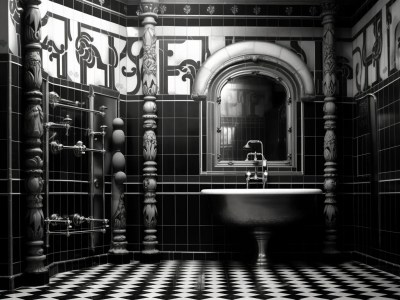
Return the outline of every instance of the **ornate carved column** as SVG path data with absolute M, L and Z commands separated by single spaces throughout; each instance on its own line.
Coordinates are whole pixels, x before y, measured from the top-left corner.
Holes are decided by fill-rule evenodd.
M 335 34 L 334 30 L 335 0 L 323 0 L 322 5 L 323 44 L 323 80 L 324 106 L 324 129 L 326 130 L 324 138 L 324 154 L 325 164 L 324 173 L 325 205 L 324 210 L 326 230 L 324 249 L 324 253 L 330 255 L 338 254 L 337 245 L 337 218 L 336 191 L 337 165 L 336 161 L 337 157 L 336 128 L 336 107 L 335 103 L 336 81 L 336 76 L 335 69 L 336 65 L 335 50 Z
M 144 202 L 143 215 L 145 228 L 142 255 L 141 261 L 154 261 L 158 260 L 158 250 L 155 248 L 158 243 L 156 234 L 157 216 L 156 195 L 157 179 L 157 162 L 156 164 L 157 146 L 156 132 L 157 124 L 157 118 L 156 95 L 158 91 L 157 76 L 157 61 L 155 28 L 158 9 L 158 0 L 141 1 L 141 16 L 143 19 L 142 23 L 144 27 L 143 40 L 143 49 L 142 88 L 144 96 L 143 115 L 144 123 L 143 150 L 144 164 L 143 173 L 144 179 L 143 183 L 144 191 Z
M 26 177 L 25 183 L 26 189 L 26 202 L 27 207 L 26 218 L 26 253 L 25 284 L 30 285 L 42 285 L 49 282 L 48 268 L 44 266 L 46 257 L 43 249 L 44 217 L 42 207 L 42 189 L 43 185 L 42 172 L 43 162 L 42 157 L 41 140 L 43 133 L 42 93 L 41 48 L 41 15 L 39 10 L 40 0 L 24 0 L 25 14 L 23 26 L 24 72 L 24 97 L 25 102 L 24 125 L 24 142 L 25 149 L 24 154 Z
M 117 118 L 113 119 L 113 129 L 112 140 L 114 152 L 112 159 L 112 169 L 114 174 L 112 180 L 112 208 L 111 212 L 112 216 L 111 224 L 112 228 L 112 237 L 111 246 L 109 251 L 110 255 L 109 257 L 111 262 L 119 264 L 130 263 L 129 253 L 126 248 L 127 244 L 126 235 L 126 214 L 124 194 L 124 182 L 126 182 L 126 174 L 124 173 L 125 165 L 125 158 L 121 150 L 123 148 L 125 141 L 125 135 L 122 129 L 124 125 L 123 119 Z

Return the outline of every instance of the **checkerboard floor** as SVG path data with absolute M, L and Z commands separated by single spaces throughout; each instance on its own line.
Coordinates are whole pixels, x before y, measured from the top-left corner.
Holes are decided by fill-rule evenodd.
M 260 268 L 236 262 L 224 263 L 216 261 L 164 261 L 159 264 L 147 264 L 133 263 L 125 265 L 101 265 L 87 269 L 61 273 L 51 278 L 50 284 L 40 287 L 25 287 L 17 289 L 12 293 L 0 292 L 0 299 L 70 299 L 199 299 L 315 299 L 400 299 L 400 277 L 381 271 L 360 263 L 352 262 L 331 266 L 326 265 L 280 264 Z

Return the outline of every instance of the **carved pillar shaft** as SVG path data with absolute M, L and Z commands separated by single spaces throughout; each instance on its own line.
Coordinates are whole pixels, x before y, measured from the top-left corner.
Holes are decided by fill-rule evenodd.
M 144 202 L 143 215 L 145 228 L 142 255 L 142 260 L 151 260 L 158 252 L 156 245 L 158 244 L 156 227 L 157 223 L 156 189 L 157 185 L 157 162 L 156 164 L 157 146 L 156 132 L 157 124 L 157 118 L 156 95 L 158 90 L 157 77 L 157 61 L 155 28 L 158 9 L 158 0 L 141 1 L 141 16 L 143 19 L 142 23 L 144 27 L 143 42 L 143 61 L 142 88 L 144 96 L 143 114 L 144 124 L 143 148 L 144 166 L 143 170 Z
M 113 131 L 112 138 L 114 153 L 112 159 L 112 168 L 113 172 L 112 185 L 112 218 L 111 222 L 112 230 L 112 237 L 111 246 L 109 252 L 112 256 L 110 260 L 115 263 L 129 263 L 129 254 L 126 248 L 127 247 L 126 230 L 126 214 L 124 194 L 124 182 L 126 182 L 126 174 L 124 173 L 125 167 L 125 158 L 121 151 L 123 148 L 125 141 L 125 135 L 122 129 L 123 129 L 124 123 L 122 119 L 118 118 L 113 120 Z
M 43 127 L 42 94 L 41 90 L 42 86 L 41 46 L 40 42 L 41 38 L 41 17 L 39 9 L 40 0 L 24 0 L 25 8 L 25 15 L 23 27 L 23 31 L 24 41 L 23 45 L 24 53 L 24 97 L 25 102 L 24 125 L 24 145 L 25 147 L 24 156 L 26 176 L 25 184 L 26 188 L 26 203 L 27 207 L 26 218 L 26 262 L 25 275 L 30 278 L 25 283 L 29 285 L 40 285 L 48 282 L 48 271 L 44 264 L 46 257 L 43 250 L 44 217 L 42 207 L 42 191 L 43 185 L 42 172 L 43 162 L 42 157 L 41 140 L 43 133 Z
M 325 0 L 322 4 L 323 45 L 323 80 L 324 106 L 324 127 L 325 131 L 324 142 L 324 154 L 325 164 L 324 173 L 325 205 L 324 210 L 326 229 L 324 252 L 327 254 L 334 254 L 338 253 L 337 246 L 337 226 L 336 222 L 337 216 L 336 193 L 337 167 L 337 150 L 336 135 L 335 131 L 336 127 L 336 103 L 335 105 L 336 80 L 335 65 L 336 67 L 335 48 L 335 31 L 334 24 L 335 4 L 335 0 Z

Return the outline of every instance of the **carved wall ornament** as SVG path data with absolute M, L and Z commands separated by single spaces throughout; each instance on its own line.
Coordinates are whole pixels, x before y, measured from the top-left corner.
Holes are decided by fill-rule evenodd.
M 154 131 L 149 130 L 144 133 L 143 140 L 143 157 L 144 157 L 146 161 L 155 161 L 155 160 L 157 153 L 157 141 L 156 136 Z
M 26 53 L 25 58 L 25 62 L 24 66 L 25 72 L 25 80 L 26 88 L 30 90 L 39 90 L 42 85 L 41 61 L 41 58 L 39 52 L 35 51 L 31 51 Z
M 337 6 L 335 0 L 325 0 L 321 2 L 322 13 L 321 14 L 321 15 L 323 19 L 326 15 L 329 18 L 333 18 L 336 13 Z M 323 22 L 325 21 L 323 20 L 322 20 Z
M 143 37 L 143 72 L 142 83 L 143 93 L 146 95 L 154 95 L 158 92 L 157 79 L 157 67 L 156 44 L 157 38 L 155 34 L 155 30 L 153 26 L 146 26 Z
M 326 204 L 324 208 L 324 213 L 326 217 L 325 219 L 329 226 L 334 226 L 332 225 L 336 223 L 336 221 L 338 210 L 337 206 L 332 204 Z
M 291 6 L 289 6 L 285 8 L 285 12 L 287 16 L 291 16 L 293 12 L 293 7 Z
M 167 6 L 163 4 L 164 5 L 160 5 L 159 7 L 159 11 L 161 14 L 165 14 L 165 13 L 167 10 Z
M 309 12 L 311 16 L 315 16 L 317 13 L 317 7 L 316 6 L 312 6 L 309 8 Z
M 31 43 L 40 43 L 41 39 L 41 15 L 37 5 L 27 6 L 27 10 L 25 16 L 24 22 L 25 28 L 24 35 L 25 37 L 25 41 L 29 41 Z
M 158 7 L 158 2 L 152 1 L 154 2 L 141 2 L 140 7 L 141 15 L 145 14 L 146 15 L 152 15 L 155 17 L 157 17 L 158 11 L 159 5 Z
M 189 13 L 190 15 L 191 10 L 191 6 L 189 5 L 185 5 L 183 9 L 184 13 L 188 15 Z
M 145 226 L 151 228 L 155 228 L 157 224 L 157 219 L 158 215 L 157 208 L 154 204 L 147 204 L 144 208 L 143 215 L 144 213 L 144 220 Z
M 238 7 L 236 4 L 232 6 L 230 10 L 231 10 L 232 14 L 235 15 L 237 14 L 239 10 L 238 11 Z
M 215 6 L 213 5 L 209 5 L 207 8 L 207 12 L 211 15 L 213 15 L 215 12 Z
M 40 138 L 43 134 L 43 118 L 44 118 L 42 109 L 41 105 L 35 104 L 27 107 L 24 118 L 25 118 L 24 127 L 25 135 L 26 135 L 32 138 Z
M 115 212 L 113 216 L 114 228 L 117 229 L 125 229 L 126 227 L 126 212 L 125 205 L 124 194 L 121 194 L 120 197 L 118 204 L 117 210 Z

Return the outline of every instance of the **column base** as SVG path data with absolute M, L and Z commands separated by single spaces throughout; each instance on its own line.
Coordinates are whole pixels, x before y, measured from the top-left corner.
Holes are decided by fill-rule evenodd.
M 131 261 L 131 254 L 129 253 L 120 253 L 122 254 L 109 253 L 108 256 L 108 262 L 114 264 L 129 264 Z
M 139 261 L 142 263 L 159 263 L 161 259 L 161 256 L 159 251 L 158 250 L 155 250 L 151 251 L 142 251 L 139 255 Z
M 268 264 L 267 255 L 267 245 L 269 240 L 270 234 L 270 233 L 263 228 L 262 227 L 258 227 L 254 229 L 253 234 L 257 242 L 258 248 L 256 263 L 257 266 L 264 266 Z
M 338 251 L 326 252 L 324 251 L 322 254 L 322 260 L 324 263 L 335 264 L 341 263 L 347 260 L 348 260 L 348 258 L 345 254 Z
M 28 286 L 40 286 L 44 285 L 49 284 L 49 271 L 47 270 L 42 272 L 24 273 L 23 276 L 22 281 L 23 285 Z

